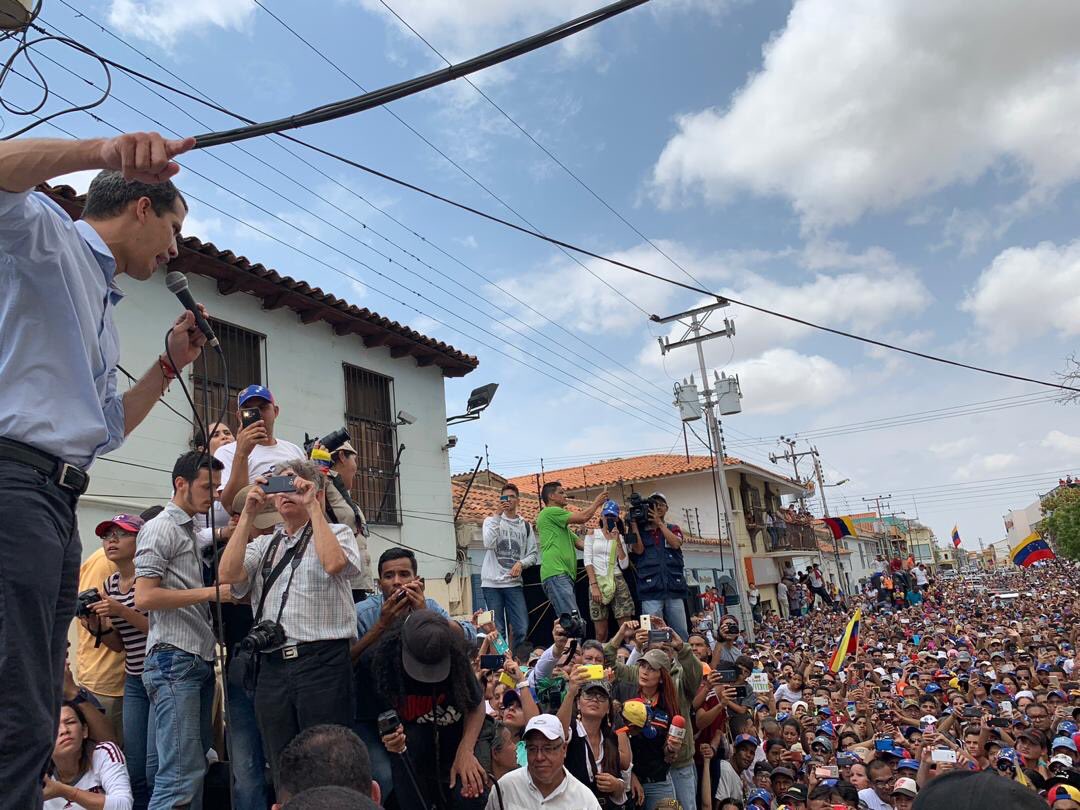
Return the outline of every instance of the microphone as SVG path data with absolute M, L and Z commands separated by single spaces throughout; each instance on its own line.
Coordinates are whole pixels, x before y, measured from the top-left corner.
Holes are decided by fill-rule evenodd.
M 193 313 L 197 326 L 207 339 L 208 345 L 220 352 L 220 344 L 216 336 L 199 309 L 191 294 L 186 276 L 178 271 L 171 271 L 166 276 L 166 286 L 178 299 L 183 307 Z

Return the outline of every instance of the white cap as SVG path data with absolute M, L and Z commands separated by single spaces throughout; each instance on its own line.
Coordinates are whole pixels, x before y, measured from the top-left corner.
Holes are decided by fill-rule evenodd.
M 928 714 L 920 718 L 920 723 L 925 724 L 936 724 L 937 720 L 936 716 Z
M 1029 690 L 1021 690 L 1016 693 L 1015 697 L 1016 699 L 1025 698 L 1035 700 L 1035 696 L 1033 692 Z
M 541 732 L 548 740 L 564 740 L 564 729 L 561 721 L 555 715 L 549 714 L 541 714 L 532 718 L 527 724 L 522 735 L 523 739 L 530 732 L 535 730 Z
M 916 781 L 911 778 L 904 777 L 896 780 L 892 792 L 894 794 L 901 793 L 910 797 L 915 797 L 918 792 L 918 787 Z
M 1072 759 L 1068 754 L 1054 754 L 1049 761 L 1050 764 L 1061 764 L 1071 768 L 1073 767 Z

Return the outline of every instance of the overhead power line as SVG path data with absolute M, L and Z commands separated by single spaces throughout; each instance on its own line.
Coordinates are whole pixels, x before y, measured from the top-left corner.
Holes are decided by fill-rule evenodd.
M 545 235 L 537 230 L 510 222 L 497 216 L 460 202 L 290 135 L 275 132 L 280 137 L 356 169 L 492 222 L 582 255 L 597 259 L 637 274 L 700 294 L 807 327 L 859 342 L 953 367 L 1055 389 L 1080 393 L 1080 388 L 979 366 L 900 346 L 884 341 L 832 327 L 708 290 L 703 287 L 675 280 L 593 251 L 570 242 Z M 123 71 L 135 74 L 173 92 L 191 99 L 249 124 L 256 123 L 245 117 L 113 61 L 103 58 L 104 62 Z

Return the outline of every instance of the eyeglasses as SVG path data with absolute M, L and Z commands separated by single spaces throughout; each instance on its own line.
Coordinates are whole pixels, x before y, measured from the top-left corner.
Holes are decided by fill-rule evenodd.
M 582 693 L 579 697 L 579 701 L 584 701 L 598 703 L 608 702 L 610 698 L 607 694 L 599 691 L 589 691 L 591 692 Z
M 872 780 L 872 784 L 877 787 L 888 787 L 892 785 L 895 781 L 893 777 L 888 778 L 883 780 Z
M 131 533 L 129 533 L 117 528 L 111 528 L 102 537 L 103 540 L 118 540 Z
M 547 758 L 556 756 L 563 748 L 562 744 L 543 745 L 542 746 L 534 745 L 527 745 L 525 749 L 528 756 L 541 757 Z
M 1011 773 L 1015 767 L 1011 763 L 1005 762 L 997 764 L 996 769 L 1002 772 Z

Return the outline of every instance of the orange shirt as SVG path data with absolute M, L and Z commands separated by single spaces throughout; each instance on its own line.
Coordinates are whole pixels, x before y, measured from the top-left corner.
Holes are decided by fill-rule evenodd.
M 123 697 L 125 674 L 123 653 L 110 650 L 103 643 L 95 649 L 95 638 L 76 620 L 78 637 L 75 676 L 79 684 L 96 694 L 111 697 Z M 106 558 L 102 548 L 98 548 L 80 567 L 79 592 L 92 588 L 102 590 L 104 581 L 118 568 Z

